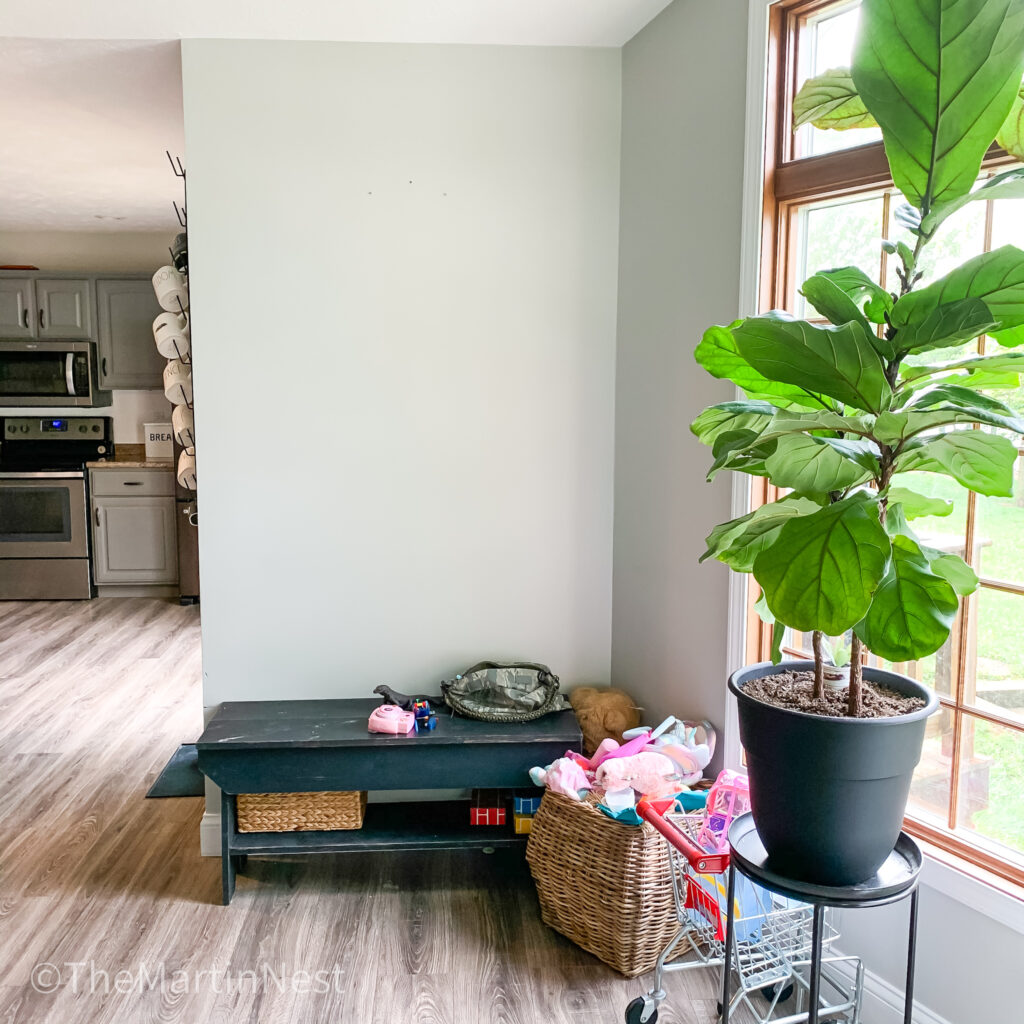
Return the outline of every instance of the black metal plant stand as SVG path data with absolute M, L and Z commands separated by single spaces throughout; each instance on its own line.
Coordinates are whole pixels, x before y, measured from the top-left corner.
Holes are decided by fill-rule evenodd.
M 818 1024 L 819 1012 L 824 912 L 826 907 L 846 909 L 884 906 L 910 897 L 908 952 L 903 1024 L 912 1024 L 919 879 L 922 862 L 921 849 L 907 834 L 901 833 L 894 849 L 874 877 L 856 885 L 835 887 L 812 884 L 789 878 L 772 869 L 750 814 L 745 814 L 735 821 L 729 831 L 730 857 L 727 906 L 728 913 L 721 1000 L 721 1024 L 728 1024 L 732 994 L 732 966 L 735 955 L 734 903 L 737 871 L 755 883 L 782 896 L 813 905 L 812 943 L 809 982 L 809 1003 L 806 1016 L 807 1024 Z

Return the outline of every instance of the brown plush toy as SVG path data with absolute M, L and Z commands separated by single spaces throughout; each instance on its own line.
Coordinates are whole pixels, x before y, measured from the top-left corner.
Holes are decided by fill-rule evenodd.
M 621 742 L 623 732 L 640 725 L 640 710 L 629 695 L 617 688 L 598 688 L 585 686 L 574 689 L 569 695 L 569 702 L 574 710 L 582 731 L 584 743 L 584 754 L 592 756 L 603 739 L 610 737 Z

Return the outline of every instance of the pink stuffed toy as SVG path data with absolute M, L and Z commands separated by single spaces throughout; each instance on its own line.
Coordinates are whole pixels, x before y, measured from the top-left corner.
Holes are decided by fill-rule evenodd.
M 592 789 L 592 785 L 580 765 L 570 757 L 562 757 L 546 768 L 537 767 L 530 770 L 530 776 L 535 785 L 543 785 L 555 792 L 575 800 L 580 800 L 579 791 Z
M 641 794 L 658 796 L 672 792 L 679 788 L 675 778 L 676 766 L 670 758 L 660 753 L 648 751 L 629 756 L 608 758 L 597 768 L 595 782 L 607 791 L 613 791 L 631 788 Z

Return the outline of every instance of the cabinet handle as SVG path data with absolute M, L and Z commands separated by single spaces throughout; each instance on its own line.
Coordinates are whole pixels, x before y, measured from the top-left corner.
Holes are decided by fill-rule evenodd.
M 103 376 L 106 377 L 107 373 L 107 362 L 106 357 L 103 357 L 101 361 L 101 371 Z
M 95 524 L 98 529 L 101 526 L 100 519 L 100 508 L 96 506 L 95 513 Z
M 27 307 L 23 311 L 23 325 L 26 330 L 29 328 L 29 313 Z
M 143 481 L 133 480 L 122 481 L 124 486 L 142 486 Z
M 39 308 L 39 325 L 40 329 L 45 329 L 44 312 L 43 308 Z

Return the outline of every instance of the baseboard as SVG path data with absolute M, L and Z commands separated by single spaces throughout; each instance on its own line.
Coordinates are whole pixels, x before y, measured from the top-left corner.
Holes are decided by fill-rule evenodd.
M 898 988 L 874 972 L 865 970 L 864 989 L 860 1019 L 863 1024 L 904 1024 L 904 997 L 902 987 Z M 913 1012 L 913 1024 L 952 1024 L 948 1020 L 915 1000 Z M 849 961 L 837 963 L 836 968 L 842 973 L 847 973 Z M 842 955 L 839 951 L 832 949 L 830 955 Z
M 96 585 L 97 597 L 134 597 L 157 598 L 178 598 L 180 593 L 178 584 L 112 584 L 110 585 Z
M 221 857 L 221 817 L 219 813 L 213 813 L 205 811 L 200 823 L 200 852 L 203 857 Z

